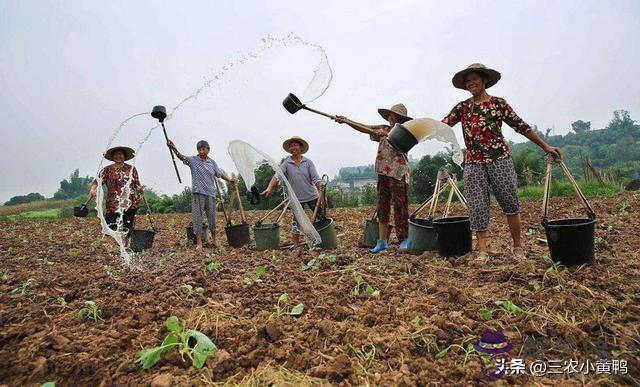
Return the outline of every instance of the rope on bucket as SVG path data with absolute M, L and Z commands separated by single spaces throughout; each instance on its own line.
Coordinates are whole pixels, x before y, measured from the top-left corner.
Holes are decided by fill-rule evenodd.
M 547 161 L 547 166 L 544 189 L 544 194 L 542 208 L 543 212 L 542 223 L 544 226 L 548 221 L 548 208 L 550 192 L 550 186 L 552 177 L 553 167 L 554 163 L 558 165 L 565 176 L 572 186 L 577 197 L 581 200 L 587 214 L 590 219 L 595 219 L 596 215 L 577 183 L 562 160 L 556 159 L 550 155 L 546 155 L 545 157 Z

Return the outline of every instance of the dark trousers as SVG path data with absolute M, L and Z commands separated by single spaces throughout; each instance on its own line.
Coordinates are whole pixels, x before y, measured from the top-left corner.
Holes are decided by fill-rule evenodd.
M 138 209 L 129 209 L 124 212 L 122 222 L 123 230 L 128 237 L 133 229 L 134 224 L 134 220 L 137 210 Z M 105 214 L 105 220 L 111 230 L 117 231 L 117 222 L 120 214 L 116 212 L 110 212 Z

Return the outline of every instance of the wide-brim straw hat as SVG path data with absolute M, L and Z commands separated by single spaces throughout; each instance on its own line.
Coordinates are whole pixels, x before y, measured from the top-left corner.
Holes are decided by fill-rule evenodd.
M 116 151 L 121 151 L 124 153 L 125 157 L 125 161 L 129 160 L 135 157 L 135 153 L 133 149 L 128 147 L 122 146 L 117 146 L 111 148 L 104 152 L 104 156 L 107 160 L 114 161 L 113 157 L 113 153 Z
M 403 103 L 399 103 L 394 105 L 390 109 L 382 108 L 378 109 L 379 114 L 387 121 L 389 113 L 393 113 L 397 115 L 400 119 L 400 123 L 408 121 L 413 119 L 407 115 L 408 113 L 406 108 Z
M 478 63 L 475 63 L 468 66 L 467 68 L 456 73 L 452 79 L 453 86 L 460 89 L 466 90 L 465 81 L 467 74 L 474 72 L 485 74 L 487 81 L 485 88 L 487 89 L 491 87 L 497 83 L 501 79 L 501 74 L 497 71 L 489 68 L 482 64 Z
M 309 144 L 302 138 L 298 136 L 292 136 L 292 137 L 288 139 L 283 142 L 283 148 L 286 152 L 290 153 L 289 149 L 291 142 L 297 142 L 301 144 L 302 144 L 302 149 L 301 153 L 303 154 L 307 152 L 309 149 Z

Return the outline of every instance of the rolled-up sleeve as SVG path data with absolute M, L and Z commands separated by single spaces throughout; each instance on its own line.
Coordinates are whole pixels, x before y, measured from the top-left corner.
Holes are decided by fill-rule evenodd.
M 389 130 L 390 132 L 390 127 L 387 125 L 375 125 L 377 126 L 373 126 L 370 128 L 376 132 L 376 134 L 370 134 L 370 140 L 376 142 L 380 142 L 381 138 L 388 135 Z
M 190 166 L 190 161 L 191 157 L 194 157 L 192 156 L 188 156 L 183 159 L 185 160 L 182 160 L 185 165 Z

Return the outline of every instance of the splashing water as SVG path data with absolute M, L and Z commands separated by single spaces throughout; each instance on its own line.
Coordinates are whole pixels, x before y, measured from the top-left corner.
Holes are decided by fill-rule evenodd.
M 418 118 L 403 123 L 402 126 L 406 128 L 420 143 L 429 139 L 435 139 L 450 144 L 453 149 L 453 160 L 456 164 L 461 165 L 463 158 L 462 153 L 453 129 L 440 121 L 430 118 Z
M 233 140 L 228 147 L 228 151 L 240 174 L 243 178 L 247 187 L 253 186 L 255 182 L 255 170 L 261 165 L 266 163 L 274 170 L 280 182 L 284 182 L 285 188 L 285 195 L 290 199 L 288 204 L 299 224 L 304 234 L 316 245 L 321 243 L 321 238 L 304 211 L 293 190 L 278 164 L 269 156 L 265 153 L 249 144 L 240 140 Z
M 204 91 L 214 86 L 220 86 L 227 72 L 235 65 L 242 65 L 263 55 L 266 51 L 278 47 L 286 47 L 290 45 L 301 45 L 312 48 L 318 51 L 321 58 L 320 62 L 314 71 L 314 76 L 307 86 L 303 95 L 303 99 L 305 103 L 313 101 L 322 96 L 331 84 L 333 74 L 324 48 L 317 44 L 308 42 L 295 34 L 291 33 L 282 37 L 276 37 L 268 36 L 262 39 L 262 46 L 254 51 L 250 51 L 223 66 L 219 71 L 204 81 L 203 85 L 177 103 L 168 113 L 165 122 L 171 120 L 180 107 L 189 101 L 196 99 Z M 126 265 L 130 265 L 134 253 L 128 250 L 124 244 L 122 215 L 131 205 L 129 198 L 132 192 L 131 185 L 133 179 L 132 175 L 133 167 L 126 179 L 125 187 L 117 198 L 119 204 L 117 212 L 119 214 L 116 231 L 111 230 L 104 219 L 104 195 L 101 187 L 103 182 L 99 175 L 104 161 L 103 157 L 99 164 L 97 176 L 98 189 L 96 199 L 96 209 L 104 234 L 113 237 L 120 247 L 120 253 Z M 137 117 L 150 114 L 149 112 L 135 114 L 122 122 L 113 132 L 108 141 L 105 151 L 110 148 L 120 132 L 130 121 Z M 302 228 L 306 235 L 316 242 L 320 243 L 320 237 L 305 215 L 297 218 L 302 219 Z M 148 130 L 135 151 L 136 156 L 154 132 L 161 125 L 157 124 Z M 284 179 L 286 185 L 293 198 L 290 205 L 295 213 L 304 212 L 292 191 L 286 179 Z M 131 164 L 135 167 L 137 157 Z M 253 176 L 253 169 L 247 175 Z M 273 169 L 279 172 L 279 167 Z M 304 224 L 305 218 L 308 224 Z

